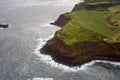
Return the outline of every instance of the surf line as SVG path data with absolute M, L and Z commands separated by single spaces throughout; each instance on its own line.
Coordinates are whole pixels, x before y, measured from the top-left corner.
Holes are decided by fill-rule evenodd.
M 50 38 L 51 38 L 54 36 L 51 36 L 51 37 L 47 39 L 38 39 L 39 42 L 34 52 L 35 54 L 39 56 L 40 63 L 41 62 L 48 64 L 52 67 L 54 67 L 60 69 L 65 72 L 76 72 L 86 70 L 87 68 L 88 67 L 92 65 L 93 65 L 98 62 L 107 63 L 114 65 L 119 65 L 120 67 L 120 63 L 118 62 L 114 62 L 99 60 L 92 60 L 91 62 L 84 64 L 81 66 L 71 67 L 61 64 L 58 63 L 54 61 L 50 55 L 47 55 L 41 54 L 39 50 L 41 49 L 39 48 L 42 48 Z
M 120 66 L 120 63 L 119 62 L 115 62 L 100 60 L 93 60 L 90 62 L 84 64 L 80 66 L 72 67 L 67 66 L 59 63 L 55 62 L 50 55 L 41 54 L 40 51 L 41 48 L 46 44 L 48 40 L 52 38 L 54 35 L 54 34 L 48 38 L 42 39 L 43 38 L 37 39 L 38 44 L 37 44 L 35 49 L 34 52 L 35 55 L 39 56 L 39 61 L 47 64 L 51 66 L 52 67 L 58 68 L 59 69 L 63 71 L 64 72 L 73 72 L 84 71 L 88 69 L 88 67 L 94 65 L 96 63 L 102 62 L 103 63 L 108 63 L 113 65 L 117 65 Z M 47 23 L 47 26 L 52 26 L 50 24 L 48 25 Z

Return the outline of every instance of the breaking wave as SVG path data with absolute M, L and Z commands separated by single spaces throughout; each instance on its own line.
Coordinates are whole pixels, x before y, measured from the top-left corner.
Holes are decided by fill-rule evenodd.
M 55 80 L 52 78 L 43 78 L 36 77 L 36 78 L 31 79 L 33 80 Z
M 58 68 L 59 69 L 63 71 L 64 72 L 75 72 L 82 71 L 86 70 L 89 66 L 93 65 L 98 62 L 107 63 L 114 65 L 119 65 L 120 67 L 120 63 L 118 62 L 114 62 L 99 60 L 94 60 L 88 63 L 84 64 L 81 66 L 71 67 L 61 64 L 58 63 L 54 61 L 50 55 L 48 55 L 40 54 L 40 51 L 39 51 L 46 43 L 49 39 L 53 37 L 52 35 L 50 38 L 46 39 L 41 39 L 41 38 L 37 40 L 39 42 L 36 49 L 35 49 L 34 53 L 40 57 L 39 60 L 40 58 L 40 62 L 42 62 L 48 64 L 52 67 Z

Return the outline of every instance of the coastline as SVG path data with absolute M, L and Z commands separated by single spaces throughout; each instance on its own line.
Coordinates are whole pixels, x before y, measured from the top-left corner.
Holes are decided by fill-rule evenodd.
M 116 62 L 120 62 L 120 55 L 104 55 L 106 52 L 106 48 L 107 46 L 108 50 L 113 51 L 111 50 L 116 51 L 116 50 L 119 51 L 120 49 L 120 43 L 109 44 L 105 42 L 84 42 L 78 43 L 82 45 L 83 45 L 87 43 L 91 44 L 89 45 L 91 46 L 85 46 L 83 47 L 85 51 L 85 54 L 88 55 L 90 54 L 88 54 L 89 52 L 94 54 L 89 56 L 91 56 L 90 58 L 81 60 L 82 59 L 78 59 L 77 55 L 72 52 L 69 47 L 70 46 L 65 45 L 65 43 L 56 36 L 57 32 L 56 32 L 53 38 L 49 40 L 48 41 L 40 50 L 41 54 L 50 55 L 53 59 L 54 61 L 64 65 L 66 65 L 71 67 L 80 66 L 84 64 L 92 61 L 93 60 L 100 60 L 109 61 Z M 56 25 L 62 28 L 65 26 L 63 25 L 66 25 L 71 19 L 67 17 L 62 14 L 63 15 L 60 15 L 58 19 L 53 23 L 51 24 Z M 78 8 L 78 5 L 75 5 L 75 6 L 71 12 L 77 11 L 81 9 L 82 8 Z M 94 45 L 95 45 L 99 46 L 93 50 L 93 49 L 90 47 Z M 98 50 L 99 49 L 101 50 Z
M 120 65 L 120 63 L 116 62 L 117 61 L 113 62 L 114 61 L 110 62 L 109 60 L 107 61 L 105 61 L 101 59 L 102 60 L 96 60 L 98 59 L 94 60 L 93 60 L 86 62 L 87 63 L 80 65 L 82 66 L 77 65 L 79 66 L 70 66 L 66 65 L 56 62 L 50 54 L 43 54 L 39 53 L 39 49 L 43 47 L 47 42 L 47 40 L 52 38 L 54 36 L 49 37 L 51 38 L 43 39 L 38 39 L 39 43 L 40 42 L 36 47 L 35 51 L 34 52 L 36 55 L 40 57 L 40 61 L 43 63 L 50 65 L 52 67 L 58 68 L 59 69 L 63 71 L 64 72 L 75 72 L 82 71 L 86 70 L 88 66 L 94 65 L 95 63 L 100 62 L 101 63 L 102 61 L 102 63 L 115 65 L 117 65 L 115 66 Z M 45 41 L 45 42 L 42 41 L 46 40 Z
M 97 52 L 95 48 L 95 50 L 90 50 L 94 53 L 89 59 L 81 60 L 82 59 L 78 59 L 77 55 L 76 55 L 72 52 L 71 52 L 67 46 L 60 40 L 57 38 L 55 37 L 53 38 L 46 43 L 48 44 L 46 44 L 42 47 L 40 51 L 42 53 L 40 54 L 50 55 L 53 59 L 54 61 L 59 63 L 62 64 L 66 65 L 71 67 L 80 66 L 84 64 L 92 61 L 93 60 L 100 60 L 109 61 L 116 62 L 120 62 L 120 58 L 119 60 L 120 55 L 114 55 L 116 56 L 112 55 L 109 55 L 111 56 L 103 57 L 106 55 L 102 55 L 104 54 L 105 51 L 104 51 L 107 45 L 105 47 L 101 48 L 103 46 L 99 46 L 98 50 L 99 49 L 100 47 L 102 51 L 99 50 Z M 95 53 L 96 55 L 96 53 L 101 55 L 98 56 L 94 55 Z M 88 52 L 85 53 L 88 54 Z M 102 54 L 99 53 L 103 53 L 102 52 L 104 53 Z M 114 58 L 115 57 L 117 58 Z

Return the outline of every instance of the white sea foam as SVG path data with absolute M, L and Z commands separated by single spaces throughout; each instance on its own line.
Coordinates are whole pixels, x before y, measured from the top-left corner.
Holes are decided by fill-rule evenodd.
M 120 66 L 120 62 L 115 62 L 107 61 L 99 60 L 94 61 L 97 62 L 101 62 L 110 64 Z
M 0 28 L 1 30 L 5 28 Z
M 119 65 L 120 67 L 120 63 L 116 62 L 105 61 L 101 60 L 92 60 L 91 62 L 84 64 L 80 67 L 79 66 L 75 67 L 71 67 L 61 64 L 58 63 L 53 60 L 51 56 L 42 54 L 40 54 L 40 50 L 39 52 L 40 48 L 42 48 L 45 43 L 46 45 L 46 41 L 52 37 L 52 35 L 50 38 L 46 39 L 40 39 L 36 40 L 40 42 L 39 43 L 37 47 L 38 48 L 36 48 L 34 53 L 40 57 L 39 60 L 40 58 L 40 62 L 42 62 L 48 64 L 52 67 L 58 68 L 59 69 L 65 72 L 73 72 L 84 71 L 88 69 L 88 67 L 96 63 L 97 62 L 110 63 L 108 64 Z
M 53 37 L 52 35 L 50 38 L 46 39 L 38 39 L 37 41 L 39 42 L 34 52 L 34 53 L 40 57 L 39 60 L 40 58 L 40 62 L 42 62 L 48 64 L 52 67 L 58 68 L 59 69 L 65 72 L 77 72 L 78 71 L 87 69 L 88 64 L 89 65 L 92 65 L 93 63 L 93 62 L 83 65 L 80 67 L 79 66 L 75 67 L 71 67 L 61 64 L 58 63 L 53 60 L 51 56 L 42 54 L 40 54 L 40 50 L 39 52 L 40 48 L 41 48 L 46 44 L 47 40 L 48 40 Z
M 41 38 L 36 41 L 38 41 L 38 45 L 37 45 L 35 50 L 34 51 L 35 54 L 38 55 L 41 62 L 48 64 L 52 67 L 58 68 L 59 69 L 65 72 L 75 72 L 87 70 L 89 66 L 90 66 L 96 63 L 97 62 L 109 63 L 115 65 L 120 65 L 120 63 L 114 62 L 105 61 L 99 60 L 94 60 L 88 63 L 84 64 L 80 67 L 79 66 L 75 67 L 71 67 L 61 64 L 57 63 L 53 60 L 51 56 L 42 54 L 41 55 L 39 50 L 46 44 L 47 40 L 48 40 L 54 36 L 50 36 L 52 37 L 45 39 L 41 39 Z M 48 27 L 52 26 L 49 24 L 44 23 L 46 24 L 42 24 L 38 26 L 45 27 L 43 26 Z M 64 1 L 60 1 L 63 3 L 67 3 L 71 0 L 62 0 Z M 51 4 L 49 2 L 45 4 Z M 53 3 L 55 2 L 51 3 L 54 5 Z
M 31 79 L 33 80 L 55 80 L 52 78 L 43 78 L 36 77 L 36 78 Z
M 42 23 L 38 26 L 43 27 L 57 27 L 55 25 L 51 25 L 48 21 L 47 23 Z M 49 22 L 53 22 L 55 21 L 51 21 Z

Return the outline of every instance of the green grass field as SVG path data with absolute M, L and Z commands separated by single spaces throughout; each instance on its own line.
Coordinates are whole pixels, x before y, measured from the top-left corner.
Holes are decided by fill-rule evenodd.
M 120 13 L 118 14 L 116 14 L 116 15 L 111 18 L 115 20 L 120 20 Z
M 64 41 L 67 45 L 71 45 L 75 43 L 75 42 L 88 41 L 102 41 L 111 42 L 113 43 L 117 41 L 118 42 L 120 42 L 120 41 L 119 37 L 116 41 L 116 38 L 120 36 L 118 34 L 119 30 L 119 28 L 117 27 L 115 27 L 109 24 L 106 20 L 107 17 L 114 14 L 114 13 L 119 11 L 120 10 L 120 6 L 112 6 L 114 7 L 110 7 L 107 11 L 103 11 L 89 10 L 82 10 L 75 12 L 64 14 L 68 17 L 70 17 L 73 19 L 68 23 L 60 30 L 58 32 L 56 35 Z M 115 19 L 120 20 L 120 14 L 119 14 L 112 16 L 112 19 Z M 106 40 L 103 39 L 106 38 Z
M 105 4 L 111 4 L 111 2 L 107 1 L 101 2 L 103 1 L 99 2 L 88 2 L 87 5 L 94 5 Z
M 111 11 L 111 12 L 115 12 L 120 11 L 120 6 L 114 6 L 107 9 Z

